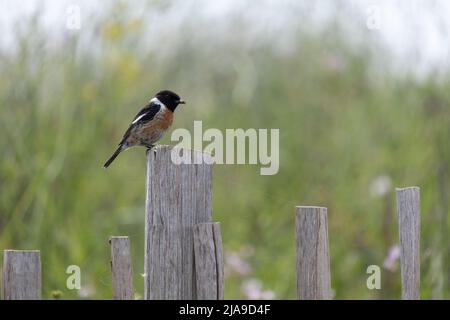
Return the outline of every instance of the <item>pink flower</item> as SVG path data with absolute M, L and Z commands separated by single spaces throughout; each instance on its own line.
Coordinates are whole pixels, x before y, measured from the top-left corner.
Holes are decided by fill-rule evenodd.
M 249 263 L 240 253 L 236 252 L 228 252 L 225 256 L 225 272 L 228 277 L 231 274 L 237 274 L 241 276 L 247 276 L 251 271 L 251 267 Z
M 273 291 L 269 290 L 263 290 L 263 287 L 261 281 L 257 279 L 252 278 L 247 280 L 242 284 L 242 291 L 246 297 L 247 299 L 254 300 L 270 300 L 274 299 L 275 296 Z
M 383 264 L 384 268 L 392 272 L 394 272 L 397 268 L 397 260 L 399 259 L 400 255 L 400 248 L 398 245 L 394 245 L 389 248 L 389 250 L 388 254 L 386 257 Z
M 339 56 L 335 55 L 330 55 L 326 57 L 325 62 L 325 67 L 330 71 L 336 73 L 340 73 L 344 71 L 346 67 L 345 61 Z

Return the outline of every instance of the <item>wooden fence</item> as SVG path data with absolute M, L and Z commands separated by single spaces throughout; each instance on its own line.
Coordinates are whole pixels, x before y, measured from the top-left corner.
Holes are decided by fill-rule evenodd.
M 197 151 L 161 146 L 147 154 L 147 189 L 145 223 L 145 252 L 144 299 L 224 299 L 224 279 L 222 245 L 220 224 L 211 220 L 212 167 L 209 163 L 176 165 L 171 159 L 172 151 L 196 161 L 203 159 L 208 160 L 208 155 Z M 331 299 L 331 285 L 327 213 L 327 207 L 297 206 L 295 213 L 296 250 L 297 258 L 297 299 Z M 402 299 L 420 299 L 420 203 L 418 187 L 396 189 L 401 255 Z M 41 265 L 40 252 L 36 250 L 5 250 L 3 262 L 3 298 L 7 300 L 34 299 L 41 299 Z M 110 238 L 113 299 L 124 300 L 134 299 L 133 280 L 129 238 L 125 236 L 114 236 Z

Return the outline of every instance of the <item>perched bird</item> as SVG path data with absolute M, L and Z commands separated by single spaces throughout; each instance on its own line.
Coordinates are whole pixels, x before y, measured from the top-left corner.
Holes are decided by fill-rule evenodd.
M 110 158 L 104 163 L 104 168 L 107 168 L 122 151 L 134 146 L 144 146 L 151 150 L 154 145 L 163 135 L 167 129 L 171 126 L 173 119 L 173 113 L 179 104 L 186 104 L 176 93 L 168 90 L 164 90 L 159 92 L 151 99 L 147 105 L 143 107 L 135 117 L 128 128 L 119 144 L 119 146 Z

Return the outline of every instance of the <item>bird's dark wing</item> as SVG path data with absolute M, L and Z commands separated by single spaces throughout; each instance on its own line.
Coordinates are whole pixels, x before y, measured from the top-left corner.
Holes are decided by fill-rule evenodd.
M 134 118 L 131 124 L 135 124 L 138 120 L 140 122 L 144 122 L 152 120 L 156 113 L 160 111 L 161 107 L 160 104 L 156 104 L 156 103 L 151 102 L 148 104 L 138 112 L 138 113 Z
M 125 133 L 119 145 L 122 145 L 129 136 L 130 134 L 132 129 L 136 126 L 149 121 L 153 120 L 154 116 L 160 111 L 162 105 L 151 102 L 150 103 L 140 110 L 136 116 L 134 118 L 131 124 Z

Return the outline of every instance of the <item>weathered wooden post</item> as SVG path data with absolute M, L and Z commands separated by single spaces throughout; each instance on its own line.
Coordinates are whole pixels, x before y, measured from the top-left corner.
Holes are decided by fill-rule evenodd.
M 112 236 L 109 241 L 111 248 L 111 269 L 112 273 L 113 295 L 115 300 L 134 300 L 134 295 L 132 273 L 132 265 L 130 251 L 129 238 L 126 236 Z
M 145 299 L 197 299 L 197 279 L 194 254 L 194 227 L 200 223 L 211 223 L 212 165 L 210 155 L 197 151 L 177 147 L 165 146 L 159 146 L 149 151 L 147 157 L 147 188 L 145 234 L 146 239 L 145 254 L 145 278 L 144 295 Z M 185 159 L 189 159 L 193 164 L 177 164 L 178 157 L 172 158 L 172 153 Z M 219 276 L 214 281 L 219 282 Z M 217 297 L 208 297 L 213 300 Z
M 4 250 L 3 271 L 3 298 L 6 300 L 41 300 L 41 269 L 40 252 L 36 250 Z
M 402 299 L 407 300 L 416 300 L 420 299 L 420 188 L 416 187 L 411 187 L 407 188 L 396 188 L 397 200 L 397 206 L 399 226 L 400 246 L 401 247 L 400 254 L 402 282 Z
M 328 242 L 327 209 L 323 207 L 299 206 L 296 209 L 296 229 L 297 251 L 297 289 L 298 299 L 305 300 L 320 300 L 331 299 L 330 268 Z
M 202 300 L 208 300 L 212 299 L 223 300 L 224 296 L 224 270 L 222 254 L 222 243 L 219 223 L 201 223 L 194 226 L 194 256 L 195 266 L 197 299 Z

